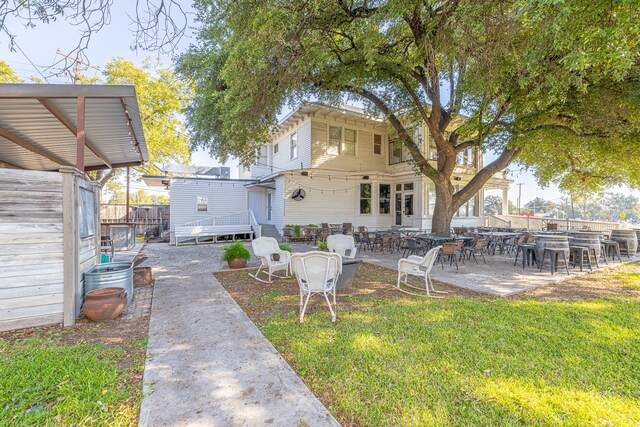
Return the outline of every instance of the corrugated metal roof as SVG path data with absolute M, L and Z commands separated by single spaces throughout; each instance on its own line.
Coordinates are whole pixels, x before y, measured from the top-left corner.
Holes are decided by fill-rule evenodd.
M 120 85 L 58 85 L 24 84 L 0 84 L 0 164 L 12 165 L 20 168 L 38 170 L 57 170 L 61 165 L 76 166 L 76 135 L 68 127 L 77 128 L 77 97 L 85 96 L 85 127 L 86 143 L 84 153 L 84 170 L 106 169 L 109 165 L 135 165 L 149 160 L 134 86 Z M 62 121 L 52 111 L 63 117 Z

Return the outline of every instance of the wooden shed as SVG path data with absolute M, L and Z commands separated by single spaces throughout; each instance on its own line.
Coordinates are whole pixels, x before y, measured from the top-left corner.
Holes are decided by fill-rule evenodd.
M 10 84 L 0 84 L 0 331 L 60 323 L 71 326 L 79 314 L 84 295 L 83 272 L 100 261 L 100 217 L 99 184 L 90 180 L 86 172 L 98 170 L 141 165 L 148 157 L 135 90 L 132 86 Z

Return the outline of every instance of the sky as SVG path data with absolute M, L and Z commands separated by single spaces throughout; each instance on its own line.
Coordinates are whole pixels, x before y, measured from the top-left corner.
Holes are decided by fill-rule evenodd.
M 79 36 L 79 29 L 62 20 L 48 24 L 39 23 L 35 28 L 25 28 L 23 24 L 9 18 L 6 23 L 12 34 L 16 34 L 15 42 L 19 48 L 13 53 L 9 48 L 9 37 L 4 33 L 0 33 L 0 58 L 8 63 L 22 79 L 28 80 L 32 76 L 41 77 L 38 71 L 42 67 L 34 67 L 31 63 L 37 66 L 49 66 L 61 57 L 56 55 L 56 51 L 69 52 L 76 46 Z M 111 22 L 98 33 L 93 35 L 86 54 L 91 65 L 99 67 L 105 65 L 111 58 L 120 57 L 140 65 L 146 57 L 158 58 L 155 52 L 133 51 L 130 47 L 133 41 L 133 34 L 130 29 L 131 21 L 127 14 L 132 14 L 135 2 L 123 2 L 114 2 L 111 13 Z M 563 194 L 556 187 L 540 188 L 531 174 L 521 170 L 516 164 L 509 167 L 510 177 L 514 182 L 509 191 L 509 200 L 517 204 L 519 187 L 517 183 L 522 183 L 522 205 L 536 197 L 542 197 L 548 200 L 559 201 Z M 192 152 L 192 164 L 204 166 L 220 166 L 219 161 L 202 151 Z M 183 38 L 178 47 L 176 53 L 184 52 L 194 40 L 192 31 Z M 237 163 L 232 159 L 223 165 L 231 167 L 231 178 L 237 177 Z M 65 76 L 47 78 L 49 83 L 69 83 L 70 79 Z M 162 54 L 160 58 L 164 66 L 171 65 L 171 57 Z M 91 68 L 83 72 L 89 76 L 100 75 L 98 70 Z M 132 189 L 147 189 L 143 183 L 134 183 Z M 485 163 L 496 157 L 489 153 L 485 153 Z M 502 197 L 502 190 L 486 192 Z M 195 24 L 192 14 L 189 18 L 192 29 Z

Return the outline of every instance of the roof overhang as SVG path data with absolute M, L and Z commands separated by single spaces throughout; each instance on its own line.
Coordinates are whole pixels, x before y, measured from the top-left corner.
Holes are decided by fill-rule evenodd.
M 142 175 L 142 179 L 148 187 L 160 187 L 169 188 L 171 179 L 171 177 L 167 176 L 156 176 Z
M 69 166 L 88 171 L 141 165 L 149 159 L 135 89 L 132 85 L 90 85 L 0 84 L 0 166 L 36 170 L 56 170 L 63 166 Z

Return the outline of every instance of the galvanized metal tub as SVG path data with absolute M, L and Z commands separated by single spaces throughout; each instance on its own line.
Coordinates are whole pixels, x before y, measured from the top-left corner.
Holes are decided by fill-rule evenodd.
M 612 230 L 611 235 L 611 239 L 620 242 L 625 242 L 628 246 L 630 255 L 636 253 L 638 246 L 638 238 L 635 230 Z
M 110 287 L 117 287 L 124 288 L 127 293 L 127 305 L 131 303 L 133 295 L 133 263 L 125 262 L 114 262 L 95 265 L 84 272 L 84 289 L 85 293 L 98 289 Z
M 573 231 L 569 233 L 572 238 L 570 241 L 570 246 L 580 246 L 589 248 L 591 255 L 591 249 L 595 250 L 596 259 L 599 259 L 601 252 L 601 242 L 600 238 L 603 234 L 601 232 L 591 231 Z

